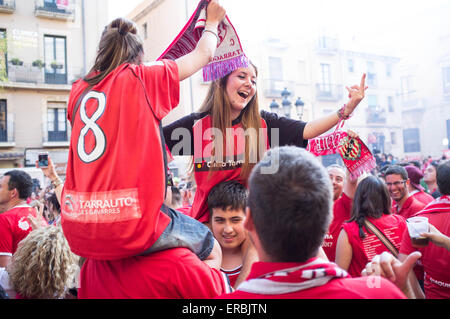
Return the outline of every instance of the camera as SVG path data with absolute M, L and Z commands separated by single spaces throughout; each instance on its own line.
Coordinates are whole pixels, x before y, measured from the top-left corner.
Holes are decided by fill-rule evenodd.
M 38 155 L 38 167 L 48 167 L 48 154 L 46 153 L 42 153 Z

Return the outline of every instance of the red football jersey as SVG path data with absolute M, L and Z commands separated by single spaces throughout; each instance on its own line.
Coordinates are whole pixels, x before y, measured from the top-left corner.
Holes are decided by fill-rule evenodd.
M 272 293 L 270 282 L 268 282 L 266 291 L 254 292 L 243 291 L 238 289 L 234 292 L 230 294 L 223 294 L 216 299 L 405 299 L 404 294 L 392 283 L 386 279 L 376 276 L 370 276 L 362 278 L 334 278 L 321 285 L 297 291 L 279 294 Z M 255 262 L 247 279 L 248 282 L 256 278 L 265 278 L 267 275 L 274 274 L 278 271 L 290 267 L 297 267 L 304 264 L 298 263 L 283 263 Z M 285 280 L 291 282 L 295 285 L 295 282 L 302 279 L 295 275 L 287 274 Z
M 427 246 L 418 248 L 413 247 L 409 233 L 409 231 L 405 231 L 401 244 L 400 253 L 407 255 L 415 251 L 420 251 L 422 255 L 421 260 L 425 274 L 424 281 L 425 294 L 427 299 L 450 299 L 450 275 L 449 271 L 450 265 L 450 251 L 442 247 L 436 245 L 430 241 Z M 434 225 L 442 233 L 447 236 L 450 236 L 450 210 L 444 211 L 433 211 L 425 210 L 420 212 L 416 216 L 427 217 L 430 224 Z M 444 196 L 440 198 L 444 201 Z M 447 200 L 450 205 L 450 202 L 447 198 Z
M 209 222 L 209 212 L 207 202 L 208 194 L 214 186 L 224 181 L 235 180 L 246 186 L 248 182 L 240 176 L 245 150 L 245 142 L 244 144 L 245 133 L 242 127 L 242 123 L 238 123 L 231 128 L 233 130 L 234 144 L 232 149 L 227 147 L 224 152 L 226 162 L 218 164 L 221 166 L 216 166 L 214 171 L 210 172 L 211 165 L 214 165 L 211 154 L 214 150 L 212 120 L 209 114 L 195 123 L 193 128 L 194 138 L 194 174 L 197 188 L 191 210 L 188 215 L 202 222 Z M 269 146 L 267 134 L 267 126 L 263 118 L 261 120 L 261 131 L 255 134 L 259 134 L 260 144 L 267 150 Z
M 165 196 L 165 169 L 160 122 L 163 117 L 179 104 L 179 78 L 177 65 L 174 61 L 164 60 L 148 65 L 140 65 L 122 64 L 89 90 L 85 91 L 89 84 L 81 80 L 74 83 L 70 96 L 68 108 L 68 118 L 72 125 L 72 132 L 65 184 L 62 196 L 62 227 L 72 250 L 76 254 L 84 257 L 100 259 L 111 259 L 122 258 L 139 254 L 148 248 L 154 243 L 170 221 L 169 217 L 159 211 Z
M 17 250 L 18 243 L 28 235 L 32 230 L 31 226 L 27 220 L 27 216 L 30 215 L 36 216 L 36 210 L 28 205 L 20 205 L 22 206 L 17 206 L 5 212 L 0 214 L 0 255 L 12 256 Z M 43 217 L 42 219 L 42 225 L 47 224 Z
M 374 256 L 389 250 L 378 238 L 375 234 L 370 233 L 363 227 L 366 237 L 362 240 L 359 235 L 359 226 L 355 221 L 348 223 L 344 223 L 342 227 L 346 231 L 349 242 L 352 247 L 353 254 L 351 262 L 349 266 L 348 273 L 353 277 L 361 276 L 361 272 L 369 261 L 373 259 Z M 405 219 L 399 215 L 393 214 L 388 215 L 383 215 L 379 219 L 369 218 L 367 219 L 374 224 L 395 246 L 399 250 L 403 234 L 407 228 Z
M 333 262 L 335 261 L 337 241 L 340 233 L 342 224 L 350 219 L 352 205 L 353 201 L 343 192 L 341 196 L 336 200 L 333 205 L 333 218 L 323 242 L 322 247 L 329 260 Z
M 216 269 L 211 268 L 199 259 L 196 255 L 186 248 L 174 248 L 153 253 L 149 255 L 109 261 L 96 260 L 88 259 L 82 267 L 80 278 L 80 288 L 78 294 L 79 299 L 202 299 L 207 299 L 232 291 L 227 282 L 226 275 Z

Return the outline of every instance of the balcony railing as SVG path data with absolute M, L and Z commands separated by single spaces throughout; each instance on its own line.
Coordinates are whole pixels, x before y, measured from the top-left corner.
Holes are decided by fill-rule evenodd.
M 3 146 L 10 146 L 15 142 L 14 129 L 14 114 L 7 114 L 6 128 L 4 125 L 6 123 L 0 123 L 0 147 Z
M 23 63 L 20 65 L 9 62 L 7 69 L 7 81 L 11 82 L 20 83 L 53 84 L 67 85 L 84 75 L 82 68 L 66 68 L 65 66 L 61 65 L 53 67 L 35 66 L 31 63 Z
M 0 13 L 12 13 L 14 12 L 16 8 L 15 4 L 15 0 L 0 0 Z
M 327 83 L 316 83 L 316 99 L 322 101 L 339 101 L 342 97 L 342 85 L 335 85 Z
M 61 20 L 73 20 L 75 16 L 75 6 L 73 0 L 60 0 L 62 1 L 56 0 L 51 1 L 45 0 L 35 0 L 35 15 L 38 17 Z

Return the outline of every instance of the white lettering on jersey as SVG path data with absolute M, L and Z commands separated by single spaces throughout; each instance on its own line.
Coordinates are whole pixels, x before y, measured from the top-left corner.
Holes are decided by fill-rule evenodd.
M 104 154 L 106 146 L 106 138 L 104 133 L 101 129 L 96 122 L 103 114 L 105 110 L 106 106 L 106 98 L 104 93 L 99 92 L 91 91 L 84 97 L 80 105 L 80 116 L 81 120 L 85 125 L 81 130 L 78 140 L 77 151 L 79 157 L 82 161 L 86 163 L 90 163 L 98 159 Z M 85 137 L 90 130 L 93 133 L 95 138 L 95 147 L 88 155 L 85 149 Z M 98 104 L 97 110 L 92 115 L 90 119 L 86 113 L 86 104 L 89 99 L 93 99 L 97 100 Z

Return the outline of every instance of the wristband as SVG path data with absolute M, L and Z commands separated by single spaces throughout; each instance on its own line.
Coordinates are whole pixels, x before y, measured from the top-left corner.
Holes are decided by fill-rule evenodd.
M 347 115 L 346 116 L 344 112 L 346 105 L 345 103 L 344 106 L 337 111 L 337 116 L 342 120 L 346 120 L 350 118 L 351 116 L 351 114 Z
M 51 181 L 51 185 L 52 184 L 54 188 L 56 188 L 64 183 L 63 182 L 59 177 L 57 178 L 56 179 Z

